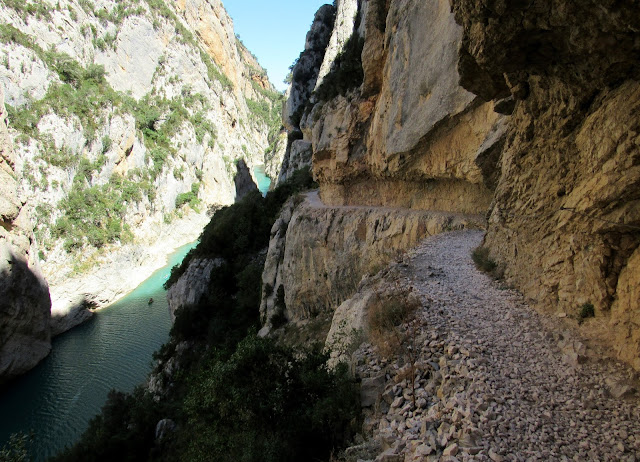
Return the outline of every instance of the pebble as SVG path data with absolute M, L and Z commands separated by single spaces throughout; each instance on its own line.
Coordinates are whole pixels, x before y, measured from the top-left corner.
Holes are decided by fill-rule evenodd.
M 382 446 L 393 450 L 373 456 L 376 460 L 434 461 L 479 460 L 498 462 L 516 460 L 565 460 L 640 461 L 640 404 L 634 397 L 638 385 L 628 380 L 635 375 L 615 361 L 590 361 L 586 345 L 571 332 L 557 328 L 557 318 L 536 313 L 517 292 L 499 287 L 497 283 L 475 269 L 470 257 L 471 251 L 482 242 L 481 231 L 457 231 L 432 237 L 422 242 L 405 261 L 406 266 L 389 271 L 390 284 L 399 285 L 423 298 L 423 305 L 411 327 L 422 344 L 417 345 L 415 403 L 406 358 L 380 358 L 374 347 L 365 344 L 356 353 L 356 373 L 363 378 L 379 375 L 370 365 L 375 363 L 388 376 L 382 399 L 389 404 L 387 412 L 368 420 L 373 423 L 373 439 L 383 442 Z

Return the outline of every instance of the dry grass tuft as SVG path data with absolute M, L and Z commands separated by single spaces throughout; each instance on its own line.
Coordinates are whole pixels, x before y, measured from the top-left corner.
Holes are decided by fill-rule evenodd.
M 408 293 L 399 291 L 383 296 L 378 295 L 378 300 L 369 309 L 368 317 L 369 325 L 369 338 L 371 342 L 378 350 L 382 356 L 389 357 L 399 353 L 405 340 L 406 333 L 402 326 L 410 321 L 420 304 L 418 300 L 410 297 Z

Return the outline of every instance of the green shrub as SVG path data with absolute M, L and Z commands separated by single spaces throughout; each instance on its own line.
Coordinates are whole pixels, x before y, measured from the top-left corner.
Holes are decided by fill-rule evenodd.
M 112 145 L 112 141 L 110 137 L 107 135 L 105 135 L 102 139 L 102 152 L 103 154 L 107 152 L 111 149 Z
M 479 247 L 474 250 L 472 254 L 472 258 L 477 268 L 485 272 L 492 274 L 496 270 L 497 266 L 496 262 L 489 257 L 489 249 L 484 247 Z
M 104 119 L 96 116 L 102 109 L 119 105 L 122 101 L 121 96 L 110 87 L 106 81 L 104 67 L 100 65 L 92 65 L 84 69 L 75 61 L 66 54 L 51 52 L 42 52 L 41 57 L 54 68 L 64 83 L 50 85 L 47 92 L 43 98 L 20 109 L 9 109 L 9 114 L 11 122 L 16 129 L 32 137 L 37 137 L 37 123 L 43 116 L 52 111 L 62 117 L 67 117 L 74 115 L 79 118 L 85 130 L 85 135 L 88 140 L 94 140 L 96 130 L 105 123 Z
M 236 302 L 239 310 L 247 311 L 259 307 L 261 299 L 261 279 L 263 267 L 262 261 L 254 261 L 236 274 L 237 290 Z
M 78 3 L 85 13 L 90 14 L 94 14 L 94 4 L 92 0 L 79 0 Z
M 196 136 L 196 141 L 200 144 L 204 141 L 204 137 L 209 133 L 210 137 L 209 145 L 212 146 L 217 136 L 216 130 L 212 123 L 206 118 L 203 112 L 196 112 L 190 119 L 191 124 L 194 128 Z
M 29 460 L 29 448 L 33 439 L 33 436 L 22 433 L 15 433 L 10 435 L 7 443 L 0 450 L 0 462 L 25 462 Z
M 332 450 L 342 444 L 351 427 L 351 421 L 359 412 L 358 396 L 344 366 L 332 372 L 326 368 L 327 356 L 316 349 L 302 354 L 277 344 L 272 340 L 260 339 L 252 334 L 238 344 L 237 348 L 227 361 L 213 360 L 204 365 L 199 373 L 192 377 L 185 403 L 185 410 L 189 431 L 181 434 L 177 444 L 184 460 L 199 461 L 214 460 L 222 462 L 231 461 L 282 462 L 308 460 L 328 460 Z
M 152 162 L 151 176 L 154 181 L 162 171 L 165 164 L 170 155 L 170 151 L 163 147 L 154 147 L 149 150 L 148 155 Z
M 364 46 L 364 39 L 358 35 L 357 28 L 345 44 L 343 50 L 336 58 L 333 63 L 330 71 L 324 78 L 319 87 L 314 91 L 319 101 L 328 101 L 340 95 L 344 95 L 350 90 L 358 87 L 362 84 L 364 77 L 361 54 Z
M 178 194 L 175 201 L 175 207 L 179 208 L 185 204 L 188 204 L 192 208 L 197 207 L 200 203 L 198 196 L 200 185 L 199 183 L 193 183 L 189 192 Z
M 50 53 L 53 64 L 53 68 L 58 74 L 60 78 L 63 82 L 73 84 L 71 85 L 77 86 L 85 74 L 84 70 L 77 61 L 76 61 L 68 55 L 64 54 Z
M 43 19 L 50 20 L 52 8 L 46 2 L 38 1 L 34 3 L 30 3 L 23 0 L 3 0 L 4 5 L 15 10 L 20 15 L 22 19 L 26 21 L 28 16 L 35 16 L 38 20 Z
M 81 163 L 73 183 L 71 191 L 60 203 L 61 215 L 51 229 L 53 239 L 64 239 L 64 249 L 69 252 L 76 250 L 86 244 L 98 248 L 117 241 L 127 241 L 131 239 L 131 232 L 128 225 L 122 225 L 127 205 L 142 200 L 140 189 L 137 184 L 118 175 L 113 175 L 107 184 L 100 186 L 88 186 L 87 177 L 91 176 L 91 165 L 85 158 Z
M 43 51 L 30 36 L 22 32 L 10 24 L 0 24 L 0 41 L 3 43 L 15 43 L 29 49 L 33 49 L 39 55 L 43 53 Z
M 579 316 L 581 320 L 592 317 L 595 317 L 595 309 L 593 304 L 589 303 L 586 303 L 581 306 Z

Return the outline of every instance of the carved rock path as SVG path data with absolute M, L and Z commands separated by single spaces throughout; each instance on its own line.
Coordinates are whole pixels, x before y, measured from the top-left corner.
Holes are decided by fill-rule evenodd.
M 516 291 L 505 288 L 475 268 L 470 252 L 482 242 L 483 231 L 457 231 L 428 238 L 408 254 L 396 268 L 397 283 L 418 294 L 422 303 L 414 321 L 404 328 L 414 330 L 417 362 L 415 404 L 406 365 L 381 359 L 373 347 L 366 344 L 357 352 L 357 371 L 363 378 L 363 389 L 379 386 L 378 402 L 368 409 L 365 425 L 374 437 L 367 443 L 346 450 L 357 460 L 400 461 L 564 461 L 640 461 L 640 403 L 634 387 L 635 374 L 619 362 L 594 355 L 573 332 L 561 326 L 556 317 L 536 313 Z

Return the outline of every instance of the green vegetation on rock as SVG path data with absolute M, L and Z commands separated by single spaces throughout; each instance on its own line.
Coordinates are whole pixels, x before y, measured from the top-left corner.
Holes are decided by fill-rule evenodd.
M 179 208 L 185 204 L 187 204 L 195 210 L 201 201 L 198 199 L 198 195 L 200 187 L 200 183 L 193 183 L 189 192 L 179 194 L 176 198 L 175 204 L 176 208 Z
M 148 95 L 137 102 L 123 93 L 114 91 L 106 80 L 103 66 L 91 65 L 85 68 L 66 54 L 43 50 L 26 35 L 9 25 L 2 25 L 0 29 L 0 40 L 19 43 L 32 49 L 59 76 L 61 83 L 52 84 L 43 98 L 19 108 L 7 107 L 11 125 L 24 136 L 41 141 L 41 151 L 37 158 L 52 166 L 67 169 L 77 167 L 76 178 L 84 178 L 84 182 L 74 181 L 66 199 L 61 202 L 62 215 L 51 229 L 51 238 L 64 238 L 64 247 L 68 252 L 86 244 L 97 247 L 123 239 L 129 239 L 131 234 L 127 226 L 122 224 L 125 210 L 123 204 L 141 200 L 143 193 L 150 201 L 154 200 L 153 183 L 162 171 L 169 158 L 177 154 L 171 140 L 186 122 L 194 127 L 197 142 L 201 143 L 208 134 L 210 147 L 216 139 L 216 130 L 205 116 L 208 105 L 203 95 L 191 92 L 186 86 L 181 95 L 171 99 Z M 102 138 L 102 155 L 93 163 L 65 147 L 58 149 L 50 139 L 39 132 L 38 123 L 50 111 L 64 118 L 78 117 L 88 143 L 95 142 L 98 130 L 107 123 L 106 117 L 112 113 L 133 113 L 147 149 L 148 168 L 130 171 L 127 179 L 115 177 L 107 184 L 102 186 L 91 186 L 93 172 L 99 172 L 106 162 L 105 154 L 113 144 L 107 135 Z M 194 207 L 198 205 L 197 188 L 179 199 Z M 29 166 L 25 164 L 25 178 L 31 178 L 30 185 L 46 190 L 50 184 L 37 184 Z M 127 187 L 119 193 L 114 187 L 118 185 Z M 83 206 L 89 212 L 85 217 L 82 212 Z M 46 178 L 47 171 L 42 171 L 42 178 Z M 44 227 L 48 220 L 39 220 Z
M 595 309 L 593 304 L 591 303 L 585 303 L 580 307 L 579 318 L 582 320 L 587 319 L 585 318 L 595 317 Z
M 328 460 L 332 450 L 339 447 L 350 427 L 350 417 L 357 414 L 359 405 L 345 365 L 338 367 L 336 371 L 328 371 L 326 364 L 328 356 L 317 349 L 301 353 L 271 340 L 249 335 L 239 343 L 233 354 L 226 360 L 214 359 L 209 361 L 191 378 L 189 390 L 185 400 L 186 418 L 190 431 L 181 435 L 184 441 L 177 440 L 178 446 L 184 446 L 184 460 L 199 461 L 245 461 L 276 462 L 310 460 Z
M 212 149 L 219 147 L 210 91 L 201 94 L 174 72 L 176 48 L 168 48 L 160 57 L 147 94 L 136 100 L 131 94 L 113 89 L 102 65 L 83 63 L 34 36 L 17 20 L 12 24 L 0 24 L 0 41 L 16 51 L 2 60 L 5 67 L 15 74 L 17 60 L 23 74 L 35 73 L 45 79 L 48 86 L 17 99 L 20 103 L 13 107 L 7 104 L 9 125 L 18 132 L 19 149 L 34 153 L 23 163 L 22 174 L 28 189 L 38 198 L 45 197 L 49 207 L 36 206 L 34 218 L 37 224 L 36 234 L 44 249 L 51 250 L 60 241 L 69 252 L 77 252 L 84 245 L 100 248 L 108 244 L 131 239 L 132 235 L 125 223 L 127 212 L 135 202 L 154 212 L 159 206 L 167 221 L 182 214 L 184 210 L 171 211 L 173 204 L 155 204 L 157 187 L 162 187 L 165 175 L 173 173 L 180 182 L 197 178 L 188 191 L 178 195 L 174 204 L 179 208 L 186 204 L 197 211 L 201 205 L 198 196 L 203 179 L 202 166 L 186 159 L 185 147 L 194 142 Z M 180 43 L 179 52 L 184 52 L 203 75 L 204 81 L 217 93 L 232 90 L 233 84 L 211 57 L 180 15 L 164 0 L 122 0 L 105 6 L 90 0 L 83 0 L 67 5 L 43 2 L 7 0 L 5 4 L 10 13 L 12 8 L 25 23 L 36 20 L 78 24 L 80 35 L 98 51 L 108 52 L 119 46 L 118 36 L 126 19 L 132 16 L 142 16 L 153 22 L 154 29 L 166 32 Z M 280 127 L 282 96 L 253 82 L 256 97 L 249 102 L 253 127 L 263 131 L 266 124 L 271 148 L 275 148 Z M 135 122 L 136 138 L 142 141 L 146 149 L 142 159 L 137 148 L 130 160 L 119 163 L 132 153 L 130 144 L 125 147 L 119 132 L 131 130 L 132 115 Z M 62 125 L 72 131 L 74 136 L 60 137 L 55 133 Z M 115 163 L 120 164 L 124 176 L 111 176 Z M 251 72 L 265 73 L 246 63 Z M 166 79 L 168 85 L 162 89 L 160 79 Z M 37 94 L 40 99 L 34 100 L 30 94 Z
M 70 251 L 81 247 L 86 244 L 99 248 L 106 244 L 124 240 L 130 240 L 132 236 L 129 226 L 123 223 L 123 219 L 127 206 L 142 199 L 139 185 L 118 175 L 113 175 L 107 184 L 100 186 L 88 186 L 85 174 L 81 171 L 76 175 L 72 188 L 67 197 L 62 200 L 60 204 L 62 215 L 56 222 L 52 229 L 52 237 L 64 240 L 65 250 Z
M 55 9 L 46 2 L 38 1 L 31 3 L 24 0 L 3 0 L 3 2 L 7 7 L 11 8 L 18 13 L 23 21 L 26 21 L 29 16 L 33 16 L 37 19 L 51 19 L 51 13 Z
M 295 193 L 315 186 L 309 167 L 296 171 L 289 180 L 279 186 L 264 197 L 257 191 L 240 202 L 218 210 L 211 221 L 202 232 L 198 246 L 191 251 L 184 260 L 182 264 L 173 268 L 170 277 L 165 284 L 166 289 L 177 281 L 186 269 L 191 258 L 197 257 L 206 258 L 213 258 L 220 257 L 226 260 L 234 260 L 245 254 L 251 254 L 267 246 L 269 240 L 271 228 L 277 217 L 284 202 Z M 242 262 L 241 267 L 247 266 Z
M 23 433 L 10 434 L 9 441 L 0 450 L 0 462 L 25 462 L 29 460 L 29 447 L 32 437 Z
M 364 77 L 364 72 L 362 66 L 362 60 L 361 56 L 364 45 L 364 39 L 359 36 L 357 28 L 345 44 L 341 53 L 335 58 L 330 71 L 324 78 L 319 87 L 314 91 L 319 101 L 328 101 L 339 95 L 344 95 L 350 90 L 358 87 L 362 84 Z
M 472 258 L 477 268 L 494 276 L 494 272 L 497 268 L 497 264 L 494 260 L 490 258 L 489 253 L 489 249 L 485 247 L 477 247 L 472 253 Z
M 174 283 L 194 257 L 217 259 L 222 263 L 213 270 L 207 295 L 196 305 L 179 309 L 169 340 L 155 356 L 158 361 L 155 378 L 168 385 L 158 401 L 140 386 L 131 394 L 112 392 L 101 414 L 94 418 L 78 444 L 56 457 L 54 461 L 161 460 L 276 462 L 293 462 L 303 460 L 329 460 L 333 451 L 342 447 L 354 428 L 360 411 L 358 390 L 343 365 L 329 371 L 326 365 L 328 356 L 317 348 L 294 348 L 270 339 L 260 339 L 254 332 L 258 326 L 262 268 L 271 228 L 287 198 L 299 191 L 314 186 L 308 168 L 263 198 L 257 191 L 240 202 L 217 211 L 201 236 L 199 244 L 172 273 L 168 285 Z M 156 424 L 162 419 L 170 419 L 176 426 L 159 441 L 155 439 Z M 163 367 L 170 359 L 180 370 L 167 376 Z M 189 349 L 177 348 L 181 342 L 188 342 Z

